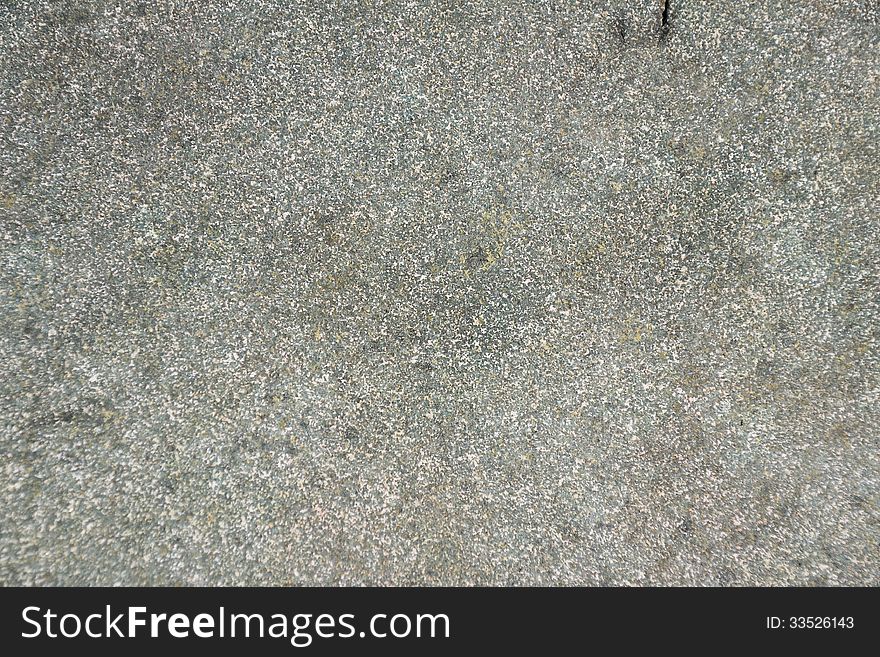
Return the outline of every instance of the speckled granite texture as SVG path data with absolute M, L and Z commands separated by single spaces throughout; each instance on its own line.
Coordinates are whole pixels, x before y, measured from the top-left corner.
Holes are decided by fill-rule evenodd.
M 878 412 L 880 7 L 877 1 L 672 1 L 665 28 L 656 2 L 370 1 L 6 2 L 0 5 L 0 582 L 6 584 L 879 584 Z

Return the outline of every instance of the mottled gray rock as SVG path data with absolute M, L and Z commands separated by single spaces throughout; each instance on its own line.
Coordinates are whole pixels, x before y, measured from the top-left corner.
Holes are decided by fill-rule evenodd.
M 874 0 L 725 2 L 672 0 L 665 28 L 655 0 L 616 2 L 414 0 L 410 2 L 112 2 L 4 2 L 0 8 L 0 430 L 0 583 L 17 584 L 878 584 L 878 424 L 880 5 Z

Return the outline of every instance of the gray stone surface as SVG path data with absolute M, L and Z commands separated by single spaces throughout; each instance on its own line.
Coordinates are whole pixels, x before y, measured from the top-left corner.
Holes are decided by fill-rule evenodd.
M 382 1 L 8 2 L 0 6 L 0 355 L 0 582 L 10 584 L 880 584 L 878 423 L 880 7 L 876 1 L 671 1 L 670 24 L 662 30 L 658 2 Z

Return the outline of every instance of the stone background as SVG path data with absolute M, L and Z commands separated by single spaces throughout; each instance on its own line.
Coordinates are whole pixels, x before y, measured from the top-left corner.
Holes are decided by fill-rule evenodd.
M 760 1 L 672 0 L 665 29 L 655 0 L 607 2 L 530 1 L 282 2 L 231 0 L 136 2 L 6 0 L 0 7 L 0 582 L 6 584 L 879 584 L 878 412 L 880 3 L 838 0 Z

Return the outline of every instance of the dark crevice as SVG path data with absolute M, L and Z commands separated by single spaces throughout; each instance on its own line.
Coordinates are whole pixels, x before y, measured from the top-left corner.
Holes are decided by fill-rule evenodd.
M 660 39 L 663 40 L 668 34 L 671 27 L 670 23 L 671 5 L 671 0 L 664 0 L 661 7 Z
M 623 12 L 619 12 L 615 19 L 615 29 L 618 41 L 622 45 L 626 45 L 627 33 L 627 24 L 626 17 Z

